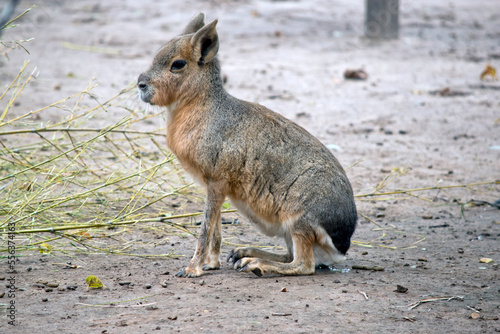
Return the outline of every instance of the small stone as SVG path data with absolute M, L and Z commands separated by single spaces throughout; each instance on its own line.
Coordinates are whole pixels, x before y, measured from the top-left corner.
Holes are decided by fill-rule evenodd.
M 44 302 L 47 302 L 48 300 L 49 299 L 45 297 L 41 299 L 43 303 Z
M 480 314 L 476 312 L 474 312 L 469 316 L 473 319 L 478 319 L 480 316 Z
M 126 286 L 131 284 L 131 282 L 129 281 L 125 281 L 127 282 L 119 282 L 118 284 L 121 286 Z
M 363 255 L 368 255 L 368 251 L 364 251 L 360 254 Z
M 174 316 L 168 316 L 168 319 L 171 320 L 177 320 L 178 316 L 177 318 L 177 315 L 172 315 Z
M 45 288 L 45 292 L 51 292 L 54 290 L 51 288 Z
M 124 327 L 128 326 L 127 322 L 125 321 L 127 320 L 122 320 L 118 322 L 115 325 L 118 327 Z
M 458 252 L 459 254 L 463 254 L 464 253 L 464 249 L 462 248 L 458 248 Z
M 427 262 L 428 260 L 425 258 L 421 257 L 416 260 L 423 262 Z
M 46 286 L 52 288 L 56 288 L 60 285 L 57 283 L 47 283 Z
M 394 291 L 394 292 L 401 293 L 406 293 L 408 290 L 409 289 L 400 285 L 397 285 L 397 289 L 395 290 Z
M 284 286 L 281 290 L 281 292 L 287 292 L 286 286 L 285 288 Z
M 3 298 L 5 296 L 5 292 L 0 292 L 0 298 Z
M 150 310 L 148 311 L 154 310 L 158 310 L 158 306 L 154 305 L 148 305 L 150 306 L 146 306 L 146 310 Z
M 144 285 L 144 288 L 147 289 L 151 289 L 152 287 L 152 285 L 151 284 L 148 284 Z

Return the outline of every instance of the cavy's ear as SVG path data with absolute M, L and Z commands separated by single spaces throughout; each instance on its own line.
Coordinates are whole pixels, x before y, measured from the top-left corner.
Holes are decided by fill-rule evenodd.
M 205 13 L 199 13 L 194 17 L 186 27 L 184 30 L 183 35 L 194 33 L 201 29 L 205 24 L 204 21 L 205 17 Z
M 206 25 L 195 33 L 191 39 L 191 45 L 193 49 L 193 54 L 198 60 L 198 65 L 201 66 L 206 63 L 210 62 L 217 53 L 219 48 L 219 42 L 218 35 L 216 30 L 217 20 L 214 21 Z

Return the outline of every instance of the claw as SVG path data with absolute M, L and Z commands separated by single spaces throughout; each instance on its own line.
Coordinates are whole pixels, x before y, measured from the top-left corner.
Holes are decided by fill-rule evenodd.
M 234 250 L 231 250 L 227 257 L 226 261 L 229 262 L 231 260 L 232 260 L 233 257 L 235 253 Z M 233 260 L 233 265 L 234 263 L 234 258 Z
M 259 277 L 262 277 L 263 275 L 262 270 L 260 268 L 256 268 L 252 270 L 253 273 Z
M 186 272 L 184 269 L 180 271 L 175 274 L 176 277 L 186 277 Z
M 235 263 L 234 261 L 233 264 L 234 269 L 238 269 L 240 271 L 239 269 L 242 269 L 242 263 L 241 258 L 239 261 L 238 259 Z

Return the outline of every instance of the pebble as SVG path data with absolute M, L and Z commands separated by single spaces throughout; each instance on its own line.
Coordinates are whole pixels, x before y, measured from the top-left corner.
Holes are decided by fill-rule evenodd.
M 48 300 L 48 298 L 45 298 L 45 297 L 41 299 L 43 303 L 44 302 L 47 302 Z
M 151 289 L 152 287 L 152 285 L 151 284 L 147 284 L 143 287 L 146 289 Z
M 409 289 L 405 287 L 400 285 L 397 285 L 397 289 L 393 291 L 395 292 L 402 293 L 406 293 L 408 290 Z

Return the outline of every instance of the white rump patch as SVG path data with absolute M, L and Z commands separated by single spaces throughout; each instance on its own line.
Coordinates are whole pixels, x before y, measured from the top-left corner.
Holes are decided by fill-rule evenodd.
M 317 226 L 315 230 L 318 242 L 313 245 L 313 250 L 316 267 L 321 264 L 326 266 L 330 266 L 345 261 L 345 256 L 337 250 L 327 232 L 321 227 Z

